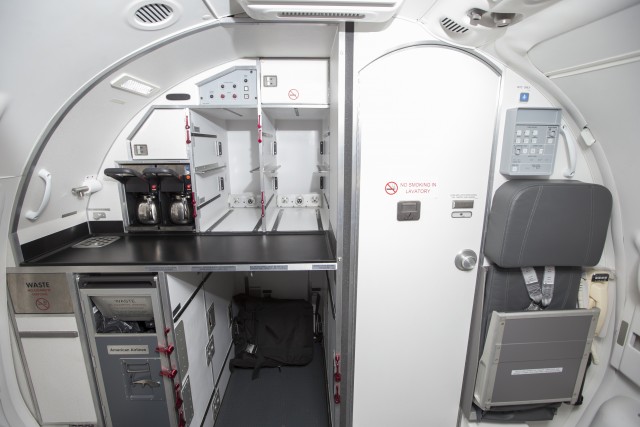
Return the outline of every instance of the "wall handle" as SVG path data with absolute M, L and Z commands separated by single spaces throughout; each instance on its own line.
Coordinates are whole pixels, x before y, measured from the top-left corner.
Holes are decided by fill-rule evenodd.
M 567 125 L 563 123 L 560 128 L 560 132 L 567 146 L 568 158 L 569 167 L 563 172 L 564 177 L 569 178 L 574 177 L 576 169 L 577 159 L 576 147 L 576 143 L 572 136 L 570 131 L 567 129 Z
M 37 211 L 30 210 L 26 212 L 25 217 L 30 220 L 33 221 L 37 220 L 48 204 L 50 199 L 51 193 L 51 174 L 47 170 L 43 168 L 38 172 L 38 176 L 44 180 L 45 184 L 45 188 L 42 201 Z

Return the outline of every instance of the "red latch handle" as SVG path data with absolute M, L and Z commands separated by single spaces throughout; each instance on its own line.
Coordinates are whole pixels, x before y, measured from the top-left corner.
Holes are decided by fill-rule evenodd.
M 339 383 L 341 381 L 340 364 L 339 366 L 340 360 L 340 356 L 341 355 L 337 354 L 335 356 L 335 368 L 334 379 L 336 383 Z
M 340 404 L 341 402 L 341 398 L 339 390 L 339 386 L 337 384 L 336 387 L 336 391 L 334 395 L 334 400 L 335 404 Z
M 156 351 L 160 353 L 165 354 L 168 356 L 171 355 L 175 348 L 173 345 L 168 345 L 170 346 L 158 346 L 156 349 Z
M 184 416 L 184 413 L 181 409 L 178 414 L 179 414 L 179 418 L 178 427 L 186 427 L 186 420 Z
M 183 398 L 182 400 L 180 391 L 176 391 L 176 395 L 175 400 L 176 401 L 175 408 L 177 411 L 183 404 Z
M 163 368 L 160 373 L 161 376 L 164 376 L 171 379 L 175 378 L 178 372 L 176 369 L 173 369 Z

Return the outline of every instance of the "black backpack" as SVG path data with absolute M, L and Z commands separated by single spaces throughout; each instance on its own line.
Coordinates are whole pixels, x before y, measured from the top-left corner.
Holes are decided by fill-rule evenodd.
M 239 310 L 237 315 L 234 319 L 233 336 L 235 347 L 235 358 L 230 361 L 230 367 L 254 368 L 253 379 L 257 378 L 259 369 L 263 367 L 274 367 L 288 365 L 305 365 L 311 362 L 313 358 L 314 333 L 313 328 L 314 318 L 312 305 L 304 300 L 292 300 L 251 297 L 241 293 L 233 298 Z

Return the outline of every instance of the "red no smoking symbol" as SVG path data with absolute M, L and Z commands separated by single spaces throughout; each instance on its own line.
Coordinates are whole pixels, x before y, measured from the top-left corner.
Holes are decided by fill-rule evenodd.
M 385 186 L 385 192 L 390 195 L 395 195 L 398 190 L 398 184 L 395 182 L 388 182 Z
M 292 100 L 297 100 L 299 97 L 299 91 L 296 89 L 290 89 L 288 92 L 288 97 Z
M 44 311 L 48 310 L 50 308 L 50 304 L 48 300 L 43 298 L 40 298 L 36 300 L 36 306 L 39 310 Z

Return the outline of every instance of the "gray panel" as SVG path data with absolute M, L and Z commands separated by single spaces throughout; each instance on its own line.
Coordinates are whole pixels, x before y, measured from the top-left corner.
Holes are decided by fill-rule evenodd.
M 621 346 L 624 346 L 629 326 L 629 323 L 625 321 L 622 321 L 621 324 L 616 343 Z
M 592 341 L 599 309 L 585 310 L 544 311 L 509 313 L 493 312 L 486 343 L 479 367 L 474 395 L 477 404 L 483 409 L 500 406 L 549 402 L 573 402 L 577 399 Z
M 73 306 L 69 290 L 69 285 L 67 281 L 67 277 L 65 273 L 48 273 L 44 274 L 28 273 L 11 273 L 7 275 L 7 282 L 15 313 L 18 314 L 54 314 L 73 313 Z
M 600 185 L 571 181 L 554 180 L 542 181 L 517 180 L 505 183 L 495 192 L 487 227 L 485 253 L 494 263 L 503 268 L 538 266 L 592 266 L 597 264 L 601 256 L 607 232 L 612 206 L 612 196 L 608 189 Z
M 582 340 L 563 341 L 557 342 L 553 341 L 547 342 L 532 342 L 516 344 L 502 344 L 500 352 L 500 363 L 509 362 L 542 360 L 555 359 L 559 360 L 572 358 L 577 359 L 581 359 L 584 355 L 586 342 L 583 338 Z
M 592 316 L 587 314 L 568 317 L 557 317 L 553 316 L 554 312 L 560 315 L 561 312 L 545 311 L 548 316 L 539 316 L 516 319 L 509 319 L 505 326 L 502 344 L 530 342 L 537 343 L 571 341 L 578 339 L 585 340 L 592 323 Z
M 178 366 L 180 375 L 180 378 L 185 378 L 187 374 L 189 366 L 189 361 L 187 349 L 187 344 L 186 339 L 184 322 L 181 321 L 175 328 L 174 330 L 176 342 L 175 345 L 178 362 Z
M 513 363 L 502 363 L 498 365 L 492 399 L 493 404 L 501 402 L 520 402 L 549 400 L 554 401 L 570 401 L 573 396 L 577 376 L 582 359 L 571 359 L 567 360 L 557 360 L 525 361 Z
M 161 368 L 161 359 L 155 351 L 157 339 L 154 333 L 147 335 L 115 336 L 96 336 L 95 340 L 102 377 L 110 412 L 111 424 L 115 427 L 138 427 L 142 426 L 169 427 L 170 423 L 168 415 L 166 397 L 164 393 L 164 377 L 160 376 Z M 134 355 L 118 352 L 108 351 L 115 346 L 122 349 L 126 346 L 149 349 L 149 354 L 138 354 Z M 143 350 L 136 353 L 144 353 Z

